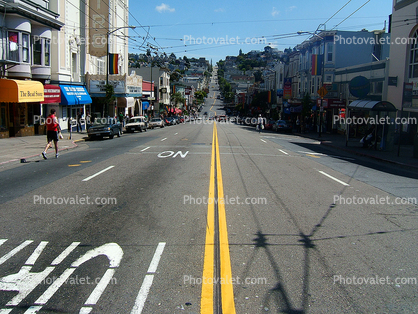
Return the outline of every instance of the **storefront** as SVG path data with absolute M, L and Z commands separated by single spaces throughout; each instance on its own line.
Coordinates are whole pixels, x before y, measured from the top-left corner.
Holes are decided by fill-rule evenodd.
M 67 118 L 77 119 L 77 115 L 81 114 L 83 121 L 83 129 L 87 128 L 86 127 L 86 123 L 85 118 L 87 114 L 90 114 L 91 110 L 90 106 L 92 102 L 91 98 L 85 87 L 80 85 L 60 85 L 61 93 L 61 104 L 59 118 L 60 123 L 62 130 L 67 129 Z
M 44 101 L 44 87 L 42 83 L 35 81 L 0 79 L 0 138 L 28 136 L 35 135 L 35 116 L 40 116 L 41 112 L 41 107 L 40 103 Z
M 125 75 L 113 75 L 109 77 L 108 84 L 113 87 L 113 93 L 114 93 L 110 99 L 106 99 L 106 82 L 107 84 L 106 76 L 102 75 L 93 75 L 87 74 L 86 77 L 87 87 L 93 100 L 92 113 L 95 117 L 109 116 L 114 117 L 119 116 L 121 112 L 124 116 L 137 114 L 137 111 L 141 111 L 142 108 L 138 107 L 140 104 L 140 97 L 142 97 L 142 77 L 135 74 L 129 76 Z
M 43 118 L 47 118 L 52 108 L 54 108 L 58 113 L 59 105 L 61 101 L 61 88 L 57 85 L 52 85 L 46 84 L 48 85 L 44 85 L 44 100 L 41 104 L 40 113 Z M 35 134 L 41 134 L 46 135 L 46 126 L 44 122 L 40 119 L 36 119 L 35 124 Z

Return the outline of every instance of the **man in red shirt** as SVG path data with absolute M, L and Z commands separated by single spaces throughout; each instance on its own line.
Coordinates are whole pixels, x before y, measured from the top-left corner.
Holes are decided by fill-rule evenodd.
M 47 117 L 46 121 L 47 133 L 47 144 L 43 152 L 42 153 L 43 159 L 47 159 L 46 153 L 49 148 L 52 147 L 52 141 L 54 141 L 55 151 L 56 155 L 55 156 L 57 159 L 59 155 L 58 150 L 58 135 L 61 131 L 56 114 L 55 116 L 56 111 L 55 109 L 51 109 L 51 114 Z

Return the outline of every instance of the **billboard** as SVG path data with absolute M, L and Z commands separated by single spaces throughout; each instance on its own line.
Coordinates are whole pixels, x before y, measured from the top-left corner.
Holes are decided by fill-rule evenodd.
M 89 34 L 89 52 L 91 56 L 101 57 L 106 56 L 107 48 L 107 33 L 109 29 L 109 20 L 108 22 L 110 0 L 98 0 L 96 1 L 90 1 L 89 8 L 90 25 Z

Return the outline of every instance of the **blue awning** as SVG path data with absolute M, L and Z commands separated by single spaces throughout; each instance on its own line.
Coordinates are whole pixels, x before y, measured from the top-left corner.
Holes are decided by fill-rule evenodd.
M 142 104 L 143 110 L 148 110 L 149 106 L 150 105 L 148 101 L 143 101 Z
M 70 85 L 60 85 L 61 91 L 61 104 L 64 105 L 77 105 L 88 104 L 92 103 L 92 100 L 89 94 L 84 86 Z

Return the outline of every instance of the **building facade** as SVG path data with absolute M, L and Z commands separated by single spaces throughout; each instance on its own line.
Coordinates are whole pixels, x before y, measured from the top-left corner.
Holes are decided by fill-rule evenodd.
M 45 84 L 48 84 L 52 74 L 51 68 L 53 57 L 51 50 L 51 44 L 53 31 L 60 30 L 64 25 L 59 19 L 59 14 L 56 10 L 55 5 L 58 0 L 45 1 L 9 0 L 0 2 L 0 21 L 2 26 L 0 38 L 1 42 L 0 48 L 1 58 L 0 63 L 1 67 L 0 94 L 0 138 L 8 137 L 33 135 L 42 132 L 41 127 L 42 103 L 50 101 L 57 101 L 57 98 L 45 98 Z M 48 87 L 46 87 L 48 96 L 50 96 Z

